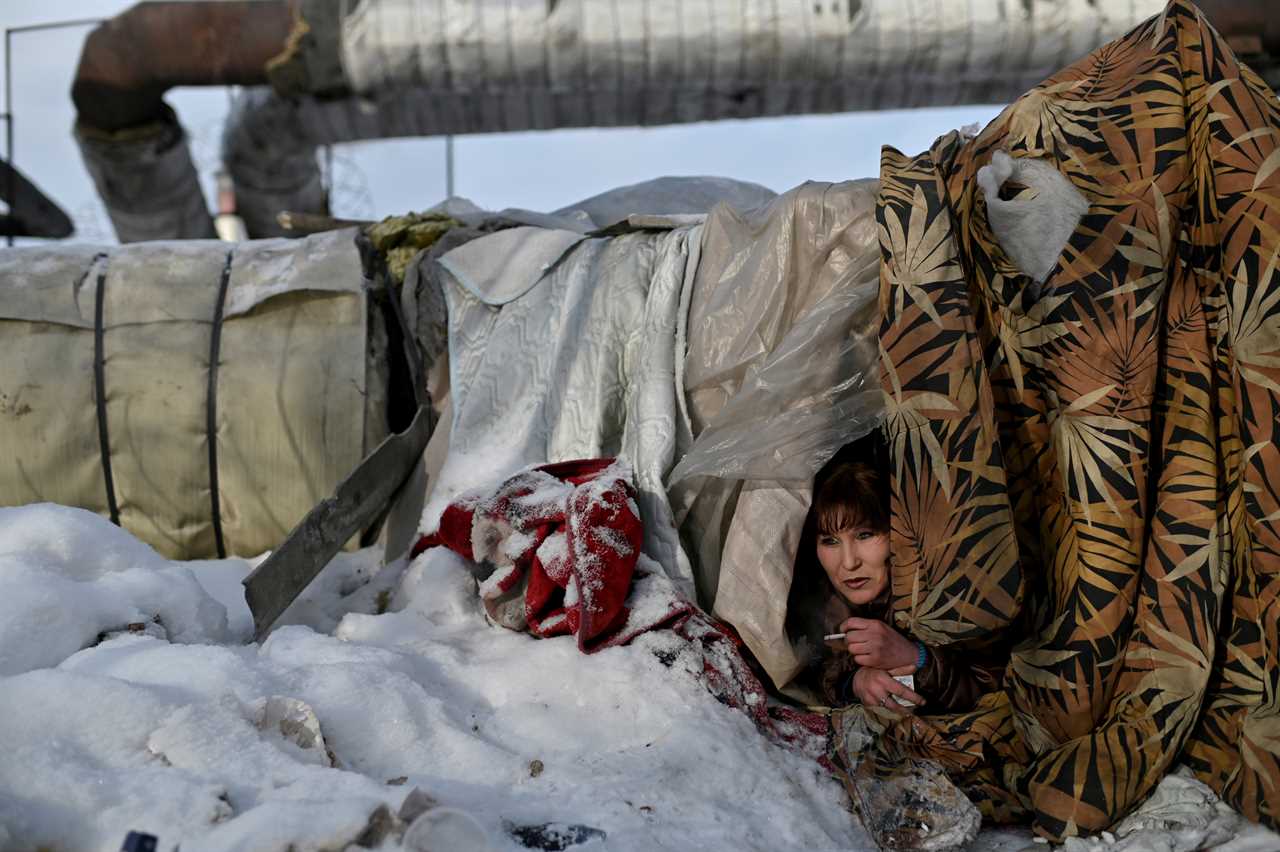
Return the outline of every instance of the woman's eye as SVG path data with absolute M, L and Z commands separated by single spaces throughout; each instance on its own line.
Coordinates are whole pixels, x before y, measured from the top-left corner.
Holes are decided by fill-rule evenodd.
M 875 534 L 870 531 L 862 530 L 857 533 L 857 540 L 861 541 L 868 540 L 875 537 Z
M 835 546 L 838 544 L 838 540 L 831 536 L 824 536 L 819 539 L 819 543 L 823 546 Z

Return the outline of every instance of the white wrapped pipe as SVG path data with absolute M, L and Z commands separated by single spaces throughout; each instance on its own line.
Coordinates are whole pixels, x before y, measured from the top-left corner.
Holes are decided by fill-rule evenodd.
M 1102 4 L 1082 0 L 757 0 L 477 0 L 361 0 L 341 21 L 339 34 L 317 39 L 318 51 L 338 49 L 352 99 L 281 98 L 268 90 L 250 92 L 238 102 L 224 135 L 224 158 L 239 192 L 239 209 L 254 237 L 282 234 L 274 219 L 279 210 L 323 211 L 324 192 L 314 150 L 320 145 L 365 139 L 594 126 L 652 125 L 722 119 L 1010 100 L 1053 72 L 1161 10 L 1161 0 L 1126 0 Z M 315 26 L 338 25 L 321 16 Z
M 721 118 L 1006 101 L 1164 8 L 1159 0 L 844 0 L 475 0 L 360 0 L 343 20 L 340 43 L 342 65 L 352 91 L 373 96 L 394 88 L 421 87 L 442 97 L 465 96 L 467 100 L 439 118 L 438 133 L 520 130 L 544 127 L 659 124 Z

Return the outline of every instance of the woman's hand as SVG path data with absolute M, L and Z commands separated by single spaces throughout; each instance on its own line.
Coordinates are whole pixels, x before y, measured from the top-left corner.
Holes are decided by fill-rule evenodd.
M 858 665 L 887 671 L 907 668 L 909 673 L 915 670 L 918 652 L 916 644 L 882 621 L 858 618 L 849 618 L 840 625 L 840 629 L 845 632 L 844 644 L 848 652 Z
M 904 707 L 893 696 L 898 696 L 915 706 L 923 705 L 925 699 L 896 680 L 887 672 L 881 669 L 864 667 L 859 669 L 854 673 L 851 687 L 854 694 L 864 707 L 879 706 L 900 713 L 911 712 L 915 707 Z

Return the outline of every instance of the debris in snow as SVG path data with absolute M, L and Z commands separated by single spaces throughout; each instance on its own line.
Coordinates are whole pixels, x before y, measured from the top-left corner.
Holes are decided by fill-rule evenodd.
M 98 638 L 99 643 L 124 635 L 144 635 L 162 641 L 168 641 L 169 636 L 158 616 L 152 620 L 144 622 L 131 622 L 122 629 L 107 630 L 99 633 Z
M 386 804 L 380 805 L 370 814 L 366 828 L 354 842 L 356 846 L 371 849 L 381 846 L 397 827 L 396 819 Z
M 239 582 L 252 566 L 241 558 L 174 565 L 92 513 L 39 506 L 0 510 L 0 666 L 20 671 L 0 683 L 0 849 L 115 850 L 130 829 L 159 835 L 161 849 L 188 852 L 341 850 L 369 831 L 371 817 L 384 805 L 397 817 L 381 849 L 416 849 L 397 835 L 434 810 L 455 809 L 475 817 L 494 852 L 530 848 L 503 826 L 581 828 L 579 852 L 647 852 L 654 849 L 873 849 L 872 839 L 849 812 L 843 790 L 811 758 L 762 737 L 746 714 L 722 705 L 706 691 L 706 664 L 723 656 L 706 650 L 713 630 L 690 621 L 689 638 L 654 629 L 628 644 L 584 656 L 570 637 L 538 641 L 487 625 L 467 561 L 445 548 L 430 549 L 398 573 L 389 613 L 338 612 L 371 602 L 390 565 L 346 597 L 361 566 L 379 564 L 374 551 L 339 556 L 308 589 L 314 603 L 261 645 L 244 642 L 252 621 Z M 288 696 L 310 707 L 341 769 L 315 761 L 319 753 L 254 726 L 266 709 L 266 696 Z M 678 598 L 659 566 L 641 556 L 628 602 L 631 624 L 652 624 Z M 1274 832 L 1244 822 L 1230 852 L 1272 852 L 1280 847 Z M 150 620 L 160 612 L 171 643 L 126 630 L 94 646 L 98 632 Z M 990 828 L 977 841 L 983 852 L 1011 852 L 1030 845 L 1030 834 L 1003 830 L 1001 846 L 985 844 Z M 53 609 L 37 619 L 17 602 L 47 600 L 75 611 L 75 619 Z M 203 618 L 224 608 L 232 627 L 224 632 Z M 1139 847 L 1117 829 L 1116 851 L 1135 852 Z M 531 754 L 546 764 L 537 782 L 529 779 Z M 88 626 L 65 646 L 63 630 Z M 590 825 L 607 830 L 607 841 L 586 834 Z
M 509 823 L 505 827 L 510 835 L 527 848 L 549 852 L 558 852 L 596 840 L 604 840 L 607 836 L 606 832 L 597 828 L 580 824 L 547 823 L 543 824 L 518 826 Z
M 398 819 L 406 824 L 411 824 L 422 814 L 439 806 L 439 802 L 433 797 L 415 787 L 405 799 L 397 814 Z
M 126 836 L 119 852 L 156 852 L 158 843 L 158 838 L 153 835 L 141 832 L 134 831 L 130 831 Z
M 980 812 L 949 779 L 936 762 L 909 758 L 899 763 L 890 764 L 864 756 L 850 774 L 850 786 L 864 824 L 882 850 L 896 850 L 900 852 L 940 852 L 965 848 L 977 837 L 981 823 Z
M 336 758 L 327 746 L 321 731 L 319 720 L 314 711 L 308 704 L 295 698 L 274 696 L 261 702 L 261 706 L 256 708 L 256 726 L 262 731 L 275 731 L 301 750 L 303 761 L 324 766 L 337 766 Z
M 1149 798 L 1111 831 L 1087 838 L 1068 838 L 1061 848 L 1065 852 L 1146 852 L 1151 849 L 1166 852 L 1196 852 L 1207 849 L 1237 849 L 1241 852 L 1279 848 L 1275 837 L 1262 837 L 1266 830 L 1251 824 L 1221 801 L 1209 787 L 1195 778 L 1188 768 L 1181 766 L 1162 779 Z M 1250 839 L 1251 834 L 1257 836 L 1260 842 L 1256 846 Z
M 541 775 L 545 768 L 543 761 L 534 758 L 529 765 L 529 769 L 530 777 L 536 778 Z

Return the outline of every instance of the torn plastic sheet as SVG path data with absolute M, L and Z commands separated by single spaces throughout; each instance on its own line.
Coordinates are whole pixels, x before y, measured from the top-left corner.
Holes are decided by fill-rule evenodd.
M 843 445 L 867 433 L 879 423 L 883 408 L 875 355 L 877 283 L 864 282 L 849 289 L 828 294 L 794 325 L 776 349 L 747 375 L 743 385 L 696 438 L 692 447 L 670 474 L 668 485 L 696 475 L 736 479 L 809 480 L 814 472 Z
M 708 216 L 689 314 L 684 380 L 690 420 L 696 437 L 667 480 L 668 487 L 695 476 L 803 483 L 843 445 L 869 432 L 880 421 L 882 405 L 878 371 L 878 288 L 880 253 L 875 222 L 876 180 L 837 183 L 807 183 L 752 211 L 718 207 Z

